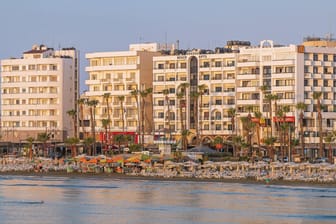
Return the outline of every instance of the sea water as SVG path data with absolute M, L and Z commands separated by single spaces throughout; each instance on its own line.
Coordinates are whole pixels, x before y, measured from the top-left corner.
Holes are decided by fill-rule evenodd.
M 261 223 L 336 223 L 336 188 L 286 186 L 213 182 L 179 181 L 143 180 L 123 179 L 115 179 L 108 177 L 87 178 L 83 177 L 49 177 L 27 176 L 0 176 L 0 223 L 26 224 L 69 223 L 116 223 L 120 224 L 127 223 L 138 223 L 145 224 L 158 223 L 181 224 L 202 223 L 206 224 L 213 223 Z

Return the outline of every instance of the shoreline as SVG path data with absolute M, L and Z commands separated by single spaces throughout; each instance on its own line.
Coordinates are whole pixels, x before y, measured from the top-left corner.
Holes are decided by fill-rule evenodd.
M 201 182 L 226 183 L 249 184 L 253 184 L 271 186 L 284 186 L 307 187 L 335 188 L 336 188 L 336 182 L 312 182 L 293 180 L 270 180 L 268 183 L 264 180 L 258 180 L 251 178 L 238 178 L 234 179 L 222 178 L 206 178 L 184 177 L 165 177 L 155 176 L 131 175 L 116 173 L 85 173 L 73 172 L 69 173 L 65 171 L 45 172 L 13 171 L 8 172 L 0 172 L 0 177 L 9 176 L 23 176 L 46 177 L 58 177 L 81 178 L 111 178 L 112 180 L 116 180 L 120 179 L 125 180 L 139 180 L 162 181 L 172 181 L 177 182 L 181 181 L 192 182 Z

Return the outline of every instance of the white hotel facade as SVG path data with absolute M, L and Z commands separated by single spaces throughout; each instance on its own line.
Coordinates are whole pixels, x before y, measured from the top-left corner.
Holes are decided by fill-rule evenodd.
M 186 82 L 190 85 L 187 92 L 188 96 L 186 102 L 186 129 L 195 134 L 195 123 L 197 119 L 202 141 L 213 140 L 216 136 L 226 140 L 233 134 L 242 134 L 242 125 L 239 118 L 248 116 L 248 109 L 252 108 L 252 117 L 254 111 L 260 111 L 265 119 L 269 116 L 269 105 L 265 98 L 266 94 L 278 94 L 277 104 L 279 108 L 287 104 L 291 110 L 285 115 L 295 128 L 295 132 L 297 139 L 299 132 L 299 111 L 296 107 L 297 103 L 303 102 L 308 106 L 304 114 L 304 133 L 306 145 L 306 154 L 316 154 L 319 141 L 317 123 L 316 101 L 312 96 L 313 92 L 322 92 L 321 103 L 325 106 L 322 114 L 324 134 L 335 129 L 336 109 L 336 54 L 335 41 L 314 40 L 310 39 L 301 45 L 278 46 L 271 41 L 262 41 L 259 46 L 250 46 L 249 42 L 232 41 L 224 48 L 218 48 L 215 52 L 198 50 L 181 51 L 176 54 L 154 57 L 153 82 L 153 115 L 155 127 L 155 135 L 167 135 L 162 130 L 169 131 L 174 136 L 179 138 L 181 128 L 179 102 L 177 95 L 179 85 Z M 195 114 L 190 92 L 203 84 L 207 87 L 202 98 L 202 104 L 196 115 L 198 119 L 193 118 Z M 231 107 L 236 109 L 236 124 L 232 124 L 228 112 Z M 261 128 L 261 140 L 266 136 L 267 128 Z M 269 86 L 268 90 L 263 93 L 260 86 Z M 190 144 L 195 135 L 193 133 L 188 140 Z M 169 125 L 167 120 L 168 114 L 168 103 L 170 114 Z M 167 96 L 162 93 L 165 89 L 170 92 Z M 256 144 L 256 138 L 252 141 Z
M 66 111 L 73 110 L 77 110 L 77 103 L 79 88 L 79 67 L 78 51 L 74 48 L 64 48 L 60 50 L 55 50 L 42 45 L 34 45 L 32 49 L 23 53 L 22 58 L 13 58 L 1 60 L 1 141 L 19 142 L 24 141 L 29 137 L 36 138 L 39 133 L 46 133 L 50 134 L 50 140 L 57 142 L 62 142 L 68 137 L 72 137 L 74 134 L 73 121 Z

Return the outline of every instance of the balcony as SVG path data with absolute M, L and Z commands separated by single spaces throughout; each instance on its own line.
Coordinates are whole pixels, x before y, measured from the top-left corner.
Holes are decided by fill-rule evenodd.
M 295 91 L 295 86 L 272 86 L 272 91 L 278 92 L 277 91 L 281 92 L 286 91 Z
M 133 70 L 138 69 L 138 68 L 137 64 L 127 64 L 125 65 L 116 65 L 100 66 L 90 66 L 85 68 L 86 73 L 87 72 L 100 71 L 119 70 Z
M 295 79 L 295 73 L 273 73 L 272 76 L 272 78 L 279 79 L 279 78 L 282 79 L 284 78 L 289 79 Z
M 240 61 L 237 63 L 237 67 L 255 67 L 260 65 L 260 62 L 256 61 Z
M 240 74 L 238 75 L 237 76 L 237 80 L 259 80 L 259 76 L 261 75 L 257 74 Z
M 259 100 L 254 99 L 256 100 L 244 100 L 240 99 L 242 100 L 237 100 L 237 105 L 259 105 Z
M 237 91 L 235 92 L 258 92 L 260 91 L 259 87 L 253 86 L 249 86 L 245 87 L 237 87 Z

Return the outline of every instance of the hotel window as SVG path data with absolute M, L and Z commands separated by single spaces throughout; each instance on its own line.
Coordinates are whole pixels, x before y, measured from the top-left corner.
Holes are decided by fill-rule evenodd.
M 228 73 L 227 75 L 227 79 L 234 79 L 235 78 L 235 74 L 233 73 Z
M 26 66 L 22 66 L 22 71 L 25 71 L 26 70 Z
M 175 88 L 169 88 L 169 93 L 175 93 Z
M 158 69 L 164 69 L 164 64 L 158 64 Z
M 304 66 L 304 73 L 308 73 L 309 71 L 309 66 Z
M 308 86 L 309 84 L 309 80 L 308 79 L 304 79 L 304 86 Z
M 216 99 L 215 101 L 215 105 L 222 105 L 222 100 Z
M 158 76 L 158 81 L 164 81 L 164 76 Z
M 169 100 L 169 105 L 174 106 L 175 106 L 175 100 Z
M 203 62 L 203 67 L 208 68 L 206 67 L 210 67 L 210 63 L 208 62 Z
M 209 124 L 205 124 L 204 126 L 204 130 L 209 130 Z
M 318 73 L 318 67 L 314 66 L 313 69 L 313 73 Z
M 180 66 L 180 68 L 186 68 L 186 63 L 181 63 Z
M 264 66 L 263 69 L 263 74 L 266 75 L 270 75 L 271 73 L 271 66 Z
M 203 80 L 209 80 L 210 76 L 209 74 L 205 74 L 207 75 L 203 75 Z
M 313 82 L 313 86 L 318 86 L 318 80 L 314 79 Z
M 333 74 L 336 74 L 336 67 L 333 67 Z
M 215 87 L 215 92 L 222 92 L 222 87 L 217 87 L 219 86 Z
M 28 68 L 30 70 L 35 70 L 35 65 L 29 65 Z
M 158 102 L 158 106 L 164 106 L 164 100 L 159 100 Z
M 309 94 L 307 93 L 310 93 L 305 91 L 304 94 L 304 99 L 308 99 L 309 98 Z
M 170 63 L 169 66 L 170 69 L 175 69 L 175 63 Z
M 216 61 L 215 63 L 215 67 L 221 67 L 221 62 L 220 61 Z
M 164 112 L 159 112 L 158 114 L 158 118 L 164 118 Z
M 323 99 L 328 99 L 328 93 L 327 92 L 323 92 Z
M 336 62 L 336 55 L 333 55 L 333 61 Z
M 313 54 L 313 61 L 318 61 L 318 54 Z
M 13 66 L 12 67 L 12 71 L 19 71 L 19 66 L 17 65 Z
M 57 69 L 57 65 L 56 64 L 53 64 L 49 65 L 49 70 L 54 71 L 58 70 Z
M 323 80 L 323 86 L 326 87 L 328 86 L 328 80 Z
M 328 61 L 328 56 L 329 55 L 325 54 L 323 56 L 323 61 Z
M 221 130 L 221 124 L 216 124 L 215 127 L 216 130 Z

